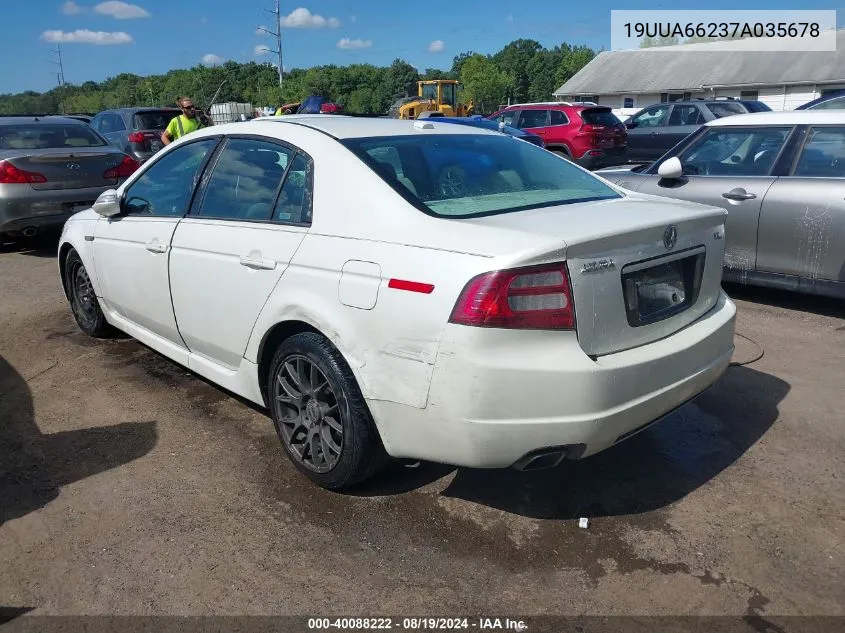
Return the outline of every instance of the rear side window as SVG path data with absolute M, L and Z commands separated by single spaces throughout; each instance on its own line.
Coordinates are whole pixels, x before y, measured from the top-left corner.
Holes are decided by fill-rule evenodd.
M 704 123 L 704 119 L 698 107 L 694 105 L 674 105 L 668 123 L 669 126 L 682 126 L 699 125 Z
M 289 160 L 294 152 L 283 147 L 263 141 L 236 138 L 228 141 L 215 164 L 199 209 L 199 215 L 216 218 L 242 220 L 269 220 Z
M 741 114 L 745 114 L 747 111 L 743 105 L 733 102 L 726 102 L 722 103 L 710 103 L 705 105 L 715 117 L 719 118 Z
M 98 147 L 107 145 L 104 139 L 85 123 L 77 124 L 32 124 L 0 126 L 0 150 L 17 149 L 37 149 L 87 147 Z
M 559 110 L 550 110 L 550 125 L 554 126 L 557 125 L 565 125 L 569 123 L 569 121 L 565 113 Z
M 794 176 L 840 178 L 845 177 L 845 126 L 836 128 L 811 128 L 793 174 Z
M 586 109 L 581 111 L 580 116 L 585 124 L 596 125 L 611 127 L 617 126 L 621 123 L 618 118 L 614 115 L 610 109 L 602 109 L 596 108 L 594 109 Z
M 133 127 L 137 130 L 164 130 L 172 119 L 180 112 L 177 111 L 147 111 L 136 113 L 133 118 Z
M 545 150 L 505 135 L 468 134 L 464 135 L 426 135 L 383 137 L 364 139 L 348 139 L 342 142 L 407 200 L 426 213 L 441 217 L 459 218 L 474 217 L 570 203 L 622 197 L 600 179 Z
M 843 96 L 825 101 L 815 105 L 807 109 L 817 110 L 840 109 L 845 109 L 845 94 Z

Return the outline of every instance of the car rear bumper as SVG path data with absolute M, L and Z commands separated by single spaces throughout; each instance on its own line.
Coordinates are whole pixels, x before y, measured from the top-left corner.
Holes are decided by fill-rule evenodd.
M 621 148 L 597 149 L 588 150 L 582 157 L 574 160 L 579 165 L 590 170 L 620 165 L 625 164 L 628 160 L 628 152 L 626 146 Z
M 572 457 L 588 456 L 616 444 L 669 413 L 712 385 L 728 366 L 734 348 L 733 339 L 736 308 L 723 292 L 714 308 L 696 322 L 660 341 L 593 359 L 582 352 L 574 332 L 557 332 L 558 341 L 550 343 L 550 332 L 522 331 L 448 326 L 437 356 L 426 409 L 419 409 L 382 401 L 369 402 L 388 453 L 394 456 L 422 459 L 469 467 L 509 467 L 531 453 L 551 447 L 566 447 Z
M 101 193 L 119 185 L 113 185 L 101 187 L 59 190 L 33 190 L 27 185 L 0 185 L 0 232 L 16 233 L 30 227 L 39 228 L 61 227 L 68 218 L 75 213 L 91 206 Z

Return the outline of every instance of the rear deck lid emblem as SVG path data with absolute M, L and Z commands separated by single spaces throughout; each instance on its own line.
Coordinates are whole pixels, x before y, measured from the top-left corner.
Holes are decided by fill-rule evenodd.
M 675 225 L 671 225 L 666 228 L 663 237 L 663 241 L 664 245 L 667 250 L 671 250 L 675 246 L 677 239 L 677 229 Z

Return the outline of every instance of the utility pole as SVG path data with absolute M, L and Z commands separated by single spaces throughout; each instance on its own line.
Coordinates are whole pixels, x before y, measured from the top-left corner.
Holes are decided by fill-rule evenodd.
M 55 51 L 54 51 L 57 57 L 57 61 L 53 61 L 52 63 L 57 66 L 56 76 L 59 89 L 60 107 L 60 114 L 64 114 L 64 86 L 65 82 L 63 68 L 61 53 L 59 44 L 57 44 Z
M 258 26 L 258 30 L 263 31 L 269 35 L 273 36 L 276 40 L 276 48 L 269 51 L 278 55 L 278 64 L 279 86 L 282 87 L 284 76 L 283 65 L 281 21 L 281 15 L 280 11 L 279 0 L 276 0 L 274 10 L 265 9 L 263 10 L 273 15 L 275 19 L 276 32 L 262 26 Z

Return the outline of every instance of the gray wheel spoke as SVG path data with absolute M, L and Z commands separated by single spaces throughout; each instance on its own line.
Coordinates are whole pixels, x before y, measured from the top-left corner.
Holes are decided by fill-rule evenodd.
M 298 391 L 285 380 L 281 374 L 277 378 L 277 380 L 284 391 L 286 395 L 290 401 L 299 401 L 303 395 Z M 281 393 L 278 397 L 279 399 L 283 399 Z
M 342 427 L 341 423 L 331 416 L 326 415 L 324 418 L 326 425 L 339 434 L 342 434 Z
M 341 448 L 334 440 L 331 435 L 331 431 L 329 425 L 323 425 L 320 431 L 320 435 L 322 443 L 324 455 L 328 458 L 330 452 L 336 456 L 340 455 Z

